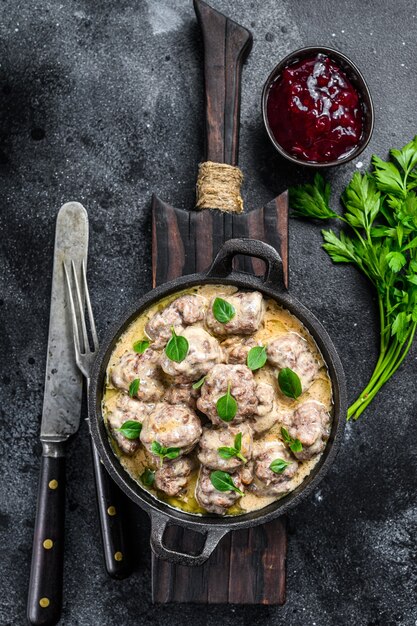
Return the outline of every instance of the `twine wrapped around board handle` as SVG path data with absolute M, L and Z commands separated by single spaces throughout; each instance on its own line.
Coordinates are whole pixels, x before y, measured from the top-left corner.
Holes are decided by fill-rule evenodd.
M 239 167 L 223 163 L 218 163 L 211 161 L 200 162 L 196 187 L 197 194 L 196 203 L 196 209 L 218 209 L 225 212 L 240 213 L 243 211 L 243 202 L 241 194 L 241 187 L 243 180 L 243 174 Z

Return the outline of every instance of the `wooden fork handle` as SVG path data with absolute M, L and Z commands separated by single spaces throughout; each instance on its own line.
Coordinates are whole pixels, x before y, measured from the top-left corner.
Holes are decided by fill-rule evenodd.
M 130 560 L 127 549 L 126 534 L 124 524 L 126 519 L 122 509 L 123 495 L 106 470 L 100 458 L 91 436 L 90 439 L 98 509 L 106 571 L 111 577 L 117 579 L 126 578 L 131 572 Z

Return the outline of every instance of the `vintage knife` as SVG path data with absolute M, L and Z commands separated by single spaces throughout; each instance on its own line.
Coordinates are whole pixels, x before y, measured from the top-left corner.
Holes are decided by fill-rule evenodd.
M 82 376 L 77 367 L 74 359 L 72 330 L 66 302 L 63 260 L 68 254 L 78 261 L 77 267 L 81 268 L 82 262 L 86 262 L 88 246 L 88 224 L 87 213 L 80 203 L 71 202 L 64 205 L 59 211 L 56 224 L 48 346 L 43 409 L 41 427 L 42 456 L 29 589 L 27 616 L 30 624 L 47 626 L 57 623 L 60 617 L 62 600 L 65 498 L 65 442 L 79 429 L 82 391 Z

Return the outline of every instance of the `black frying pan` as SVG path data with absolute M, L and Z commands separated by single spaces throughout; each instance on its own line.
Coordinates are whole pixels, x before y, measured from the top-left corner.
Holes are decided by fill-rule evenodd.
M 147 293 L 109 334 L 98 354 L 92 371 L 89 392 L 89 415 L 91 432 L 104 464 L 115 481 L 130 498 L 149 513 L 151 520 L 151 547 L 158 556 L 186 565 L 200 565 L 206 561 L 222 537 L 229 531 L 265 523 L 283 514 L 296 505 L 314 489 L 323 477 L 334 459 L 343 434 L 347 408 L 345 380 L 341 363 L 331 339 L 315 316 L 285 290 L 284 286 L 282 261 L 275 249 L 261 241 L 249 239 L 231 239 L 223 245 L 210 268 L 205 272 L 178 278 Z M 176 292 L 198 285 L 217 283 L 236 286 L 240 289 L 257 290 L 286 308 L 300 320 L 311 334 L 319 348 L 327 365 L 332 384 L 334 407 L 332 426 L 329 440 L 320 460 L 311 473 L 296 489 L 281 499 L 259 510 L 233 517 L 202 516 L 186 513 L 158 500 L 134 481 L 124 469 L 113 452 L 102 416 L 101 405 L 107 366 L 114 347 L 124 331 L 143 311 L 160 300 Z M 168 548 L 163 543 L 164 530 L 169 522 L 206 534 L 205 545 L 199 555 L 184 554 Z M 232 266 L 233 259 L 238 253 L 262 259 L 267 267 L 264 279 L 234 270 Z

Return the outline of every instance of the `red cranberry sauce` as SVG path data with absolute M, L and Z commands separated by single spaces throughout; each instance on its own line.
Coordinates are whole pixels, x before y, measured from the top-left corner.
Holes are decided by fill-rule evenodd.
M 363 124 L 363 113 L 358 93 L 340 68 L 328 57 L 320 53 L 317 57 L 305 59 L 285 68 L 280 76 L 270 87 L 267 99 L 267 116 L 270 128 L 276 140 L 285 151 L 301 161 L 305 161 L 323 163 L 339 159 L 351 152 L 360 141 Z

